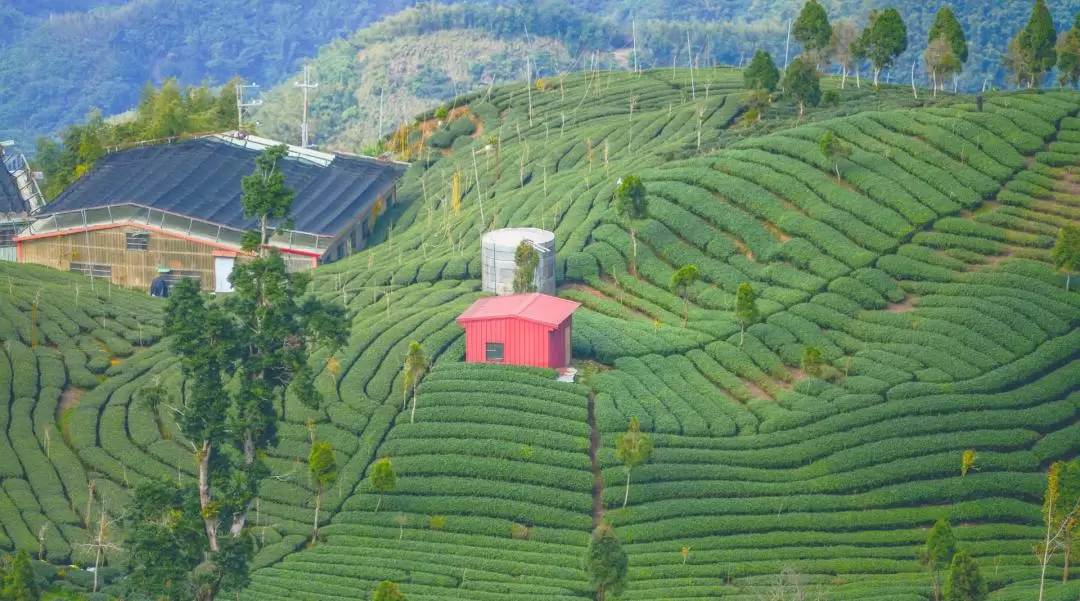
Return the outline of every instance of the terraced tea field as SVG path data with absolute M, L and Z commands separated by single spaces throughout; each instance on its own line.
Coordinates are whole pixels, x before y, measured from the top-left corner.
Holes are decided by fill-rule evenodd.
M 482 91 L 466 99 L 472 128 L 446 126 L 419 151 L 372 249 L 316 272 L 316 294 L 348 307 L 350 342 L 331 362 L 322 350 L 313 356 L 327 408 L 315 413 L 290 399 L 255 517 L 256 569 L 244 599 L 365 599 L 378 581 L 392 579 L 413 600 L 558 601 L 591 596 L 580 560 L 595 519 L 611 520 L 631 558 L 627 599 L 770 599 L 780 586 L 831 599 L 914 601 L 932 599 L 931 577 L 918 558 L 929 525 L 946 516 L 1001 601 L 1032 599 L 1039 571 L 1032 549 L 1043 534 L 1041 507 L 1047 465 L 1080 454 L 1080 300 L 1048 262 L 1060 226 L 1080 221 L 1080 95 L 1066 91 L 990 95 L 981 113 L 967 96 L 915 102 L 907 91 L 846 90 L 838 108 L 817 110 L 797 125 L 787 104 L 776 105 L 765 122 L 742 127 L 741 75 L 731 70 L 689 72 L 579 74 L 531 90 L 523 84 Z M 36 548 L 43 523 L 50 560 L 83 559 L 87 514 L 122 505 L 132 485 L 144 478 L 193 478 L 194 464 L 166 403 L 154 410 L 137 400 L 140 387 L 159 381 L 177 397 L 182 382 L 176 363 L 159 342 L 160 304 L 74 276 L 0 266 L 0 302 L 11 394 L 2 404 L 7 446 L 1 444 L 0 548 Z M 556 231 L 561 295 L 584 303 L 574 321 L 574 355 L 588 374 L 578 385 L 557 384 L 548 371 L 462 364 L 464 342 L 454 318 L 479 296 L 479 239 L 483 230 L 528 225 Z M 311 438 L 331 441 L 343 467 L 340 481 L 324 497 L 320 544 L 308 547 L 315 502 L 305 462 Z M 653 458 L 633 472 L 628 503 L 621 509 L 626 474 L 614 456 L 614 440 L 635 415 L 655 440 Z M 635 270 L 628 227 L 610 208 L 617 179 L 629 173 L 646 182 L 650 217 L 638 223 Z M 415 424 L 403 413 L 402 361 L 410 341 L 420 341 L 435 366 L 421 386 Z M 736 288 L 745 281 L 756 290 L 761 317 L 742 337 L 733 311 Z M 399 483 L 381 502 L 365 476 L 374 458 L 392 460 Z M 675 270 L 692 262 L 701 272 L 686 302 L 668 286 Z M 1061 557 L 1050 567 L 1047 600 L 1073 601 L 1080 587 L 1061 584 Z M 825 158 L 817 142 L 828 129 L 852 149 L 844 159 Z M 819 348 L 828 366 L 820 379 L 800 369 L 806 346 Z M 975 468 L 961 476 L 961 456 L 976 452 Z

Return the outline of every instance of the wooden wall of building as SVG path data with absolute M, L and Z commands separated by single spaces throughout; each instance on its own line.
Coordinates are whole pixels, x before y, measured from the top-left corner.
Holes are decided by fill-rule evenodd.
M 22 262 L 38 264 L 69 272 L 72 263 L 111 265 L 111 280 L 118 285 L 148 290 L 151 283 L 158 276 L 157 267 L 162 264 L 172 269 L 197 273 L 205 290 L 213 290 L 215 283 L 215 252 L 222 250 L 212 245 L 165 234 L 158 231 L 149 231 L 149 250 L 128 250 L 126 234 L 147 231 L 133 226 L 123 226 L 38 239 L 22 241 Z M 244 260 L 242 255 L 237 260 Z

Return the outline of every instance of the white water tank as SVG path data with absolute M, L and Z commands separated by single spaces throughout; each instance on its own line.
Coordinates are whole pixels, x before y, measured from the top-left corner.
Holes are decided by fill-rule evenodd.
M 534 282 L 537 292 L 550 295 L 555 294 L 555 264 L 556 258 L 554 233 L 536 228 L 506 228 L 485 233 L 482 238 L 482 291 L 503 295 L 514 294 L 513 283 L 516 270 L 515 253 L 518 246 L 524 241 L 531 243 L 536 250 L 539 259 Z

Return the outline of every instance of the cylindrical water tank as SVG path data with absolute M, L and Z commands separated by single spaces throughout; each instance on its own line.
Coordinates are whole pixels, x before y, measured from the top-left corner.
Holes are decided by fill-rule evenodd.
M 516 270 L 515 253 L 517 248 L 523 241 L 527 241 L 535 248 L 539 259 L 534 281 L 536 291 L 544 294 L 555 295 L 555 233 L 535 228 L 506 228 L 485 233 L 482 238 L 482 286 L 484 291 L 502 295 L 514 294 L 513 283 Z

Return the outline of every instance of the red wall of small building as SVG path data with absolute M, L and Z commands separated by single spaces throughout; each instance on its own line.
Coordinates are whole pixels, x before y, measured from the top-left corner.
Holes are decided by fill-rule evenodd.
M 564 337 L 570 332 L 570 319 L 554 330 L 546 326 L 518 318 L 502 318 L 496 319 L 471 321 L 464 324 L 466 332 L 466 362 L 486 362 L 486 344 L 490 342 L 504 344 L 504 358 L 502 364 L 557 368 L 563 367 L 569 362 L 564 355 Z

